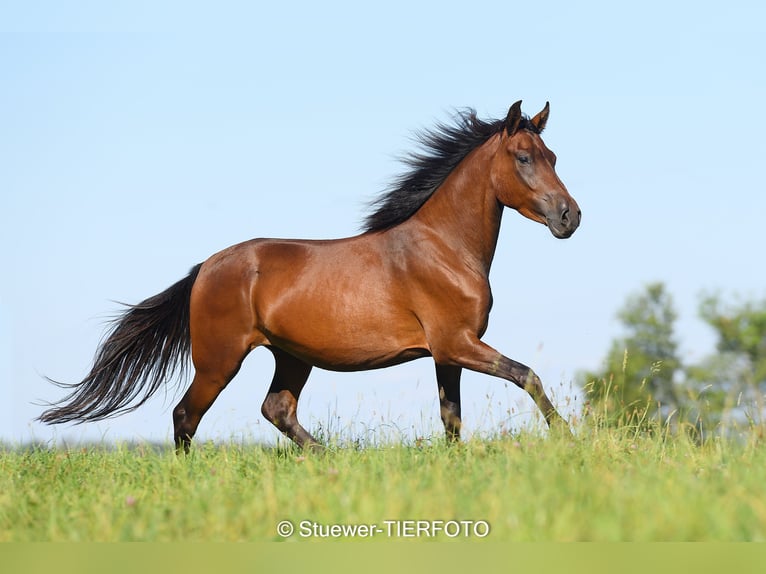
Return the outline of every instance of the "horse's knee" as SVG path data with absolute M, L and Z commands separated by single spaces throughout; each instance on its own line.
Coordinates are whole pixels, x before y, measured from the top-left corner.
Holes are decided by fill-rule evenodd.
M 524 374 L 519 382 L 521 387 L 533 396 L 544 394 L 544 390 L 542 382 L 540 378 L 533 370 L 528 368 L 526 373 Z

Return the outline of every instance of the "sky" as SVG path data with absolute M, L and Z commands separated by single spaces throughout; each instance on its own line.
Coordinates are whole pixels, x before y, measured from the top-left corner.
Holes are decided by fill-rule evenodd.
M 763 180 L 766 83 L 765 5 L 753 1 L 707 2 L 447 2 L 134 2 L 0 2 L 0 257 L 0 442 L 18 444 L 172 440 L 171 410 L 180 396 L 175 384 L 133 413 L 98 423 L 49 427 L 34 421 L 47 403 L 63 396 L 45 377 L 75 383 L 87 373 L 107 319 L 121 309 L 116 301 L 136 303 L 165 289 L 210 255 L 230 245 L 254 237 L 336 238 L 357 234 L 369 203 L 403 168 L 397 158 L 415 148 L 413 133 L 450 119 L 457 108 L 473 107 L 482 118 L 502 118 L 516 99 L 533 116 L 550 100 L 551 114 L 543 139 L 558 156 L 557 172 L 583 211 L 582 227 L 568 240 L 556 240 L 545 228 L 510 211 L 505 215 L 491 277 L 495 302 L 484 341 L 536 370 L 560 409 L 571 416 L 583 403 L 575 380 L 579 371 L 597 368 L 621 330 L 615 315 L 627 296 L 653 281 L 665 281 L 680 314 L 677 333 L 684 361 L 695 362 L 714 350 L 714 336 L 695 314 L 702 291 L 718 291 L 727 297 L 762 298 L 766 293 L 762 232 L 766 206 Z M 432 360 L 366 373 L 332 373 L 315 369 L 301 399 L 298 414 L 305 427 L 363 440 L 438 435 L 441 431 Z M 198 439 L 278 441 L 278 433 L 259 413 L 274 367 L 269 352 L 255 350 L 200 424 Z M 466 372 L 462 383 L 466 437 L 524 425 L 536 408 L 525 393 L 499 379 Z

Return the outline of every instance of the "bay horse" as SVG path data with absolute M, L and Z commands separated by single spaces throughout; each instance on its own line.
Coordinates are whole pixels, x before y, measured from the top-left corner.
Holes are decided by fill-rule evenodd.
M 483 121 L 471 110 L 458 113 L 454 125 L 442 124 L 420 136 L 423 149 L 406 158 L 410 168 L 376 201 L 360 235 L 333 240 L 254 239 L 224 249 L 192 269 L 188 275 L 163 292 L 127 309 L 116 318 L 96 354 L 91 371 L 79 384 L 59 384 L 72 391 L 38 418 L 46 423 L 95 421 L 136 409 L 179 371 L 183 374 L 190 353 L 194 369 L 193 381 L 173 411 L 175 449 L 187 452 L 202 417 L 237 372 L 247 354 L 262 345 L 274 354 L 275 370 L 261 413 L 285 435 L 302 447 L 322 449 L 320 443 L 297 421 L 298 398 L 314 366 L 339 372 L 383 368 L 430 355 L 435 362 L 441 418 L 449 441 L 459 440 L 461 424 L 460 383 L 462 368 L 509 380 L 530 394 L 549 426 L 568 427 L 547 396 L 538 376 L 527 366 L 509 358 L 480 340 L 487 327 L 492 298 L 488 277 L 495 252 L 504 206 L 546 226 L 556 238 L 569 238 L 580 224 L 581 211 L 555 172 L 556 155 L 546 147 L 540 136 L 549 117 L 549 104 L 531 119 L 521 113 L 521 101 L 513 103 L 504 119 Z

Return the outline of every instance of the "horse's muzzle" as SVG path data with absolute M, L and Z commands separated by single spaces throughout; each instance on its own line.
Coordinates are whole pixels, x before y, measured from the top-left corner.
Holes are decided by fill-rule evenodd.
M 546 223 L 551 232 L 556 238 L 563 239 L 570 237 L 580 225 L 581 217 L 581 210 L 574 200 L 562 201 L 557 205 L 557 209 L 554 215 L 546 217 Z

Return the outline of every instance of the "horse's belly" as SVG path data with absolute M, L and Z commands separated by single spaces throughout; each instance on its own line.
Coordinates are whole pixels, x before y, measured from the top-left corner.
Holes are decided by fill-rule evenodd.
M 431 355 L 426 348 L 408 348 L 382 354 L 379 349 L 373 352 L 355 353 L 324 352 L 320 353 L 310 352 L 303 356 L 298 350 L 295 354 L 306 362 L 326 370 L 337 371 L 357 371 L 383 368 L 403 363 L 412 360 Z
M 422 357 L 430 354 L 422 329 L 416 319 L 394 313 L 388 314 L 379 313 L 356 316 L 351 313 L 334 313 L 328 309 L 316 309 L 274 322 L 273 326 L 265 329 L 270 344 L 283 349 L 311 364 L 330 370 L 347 371 L 364 370 L 386 367 Z

